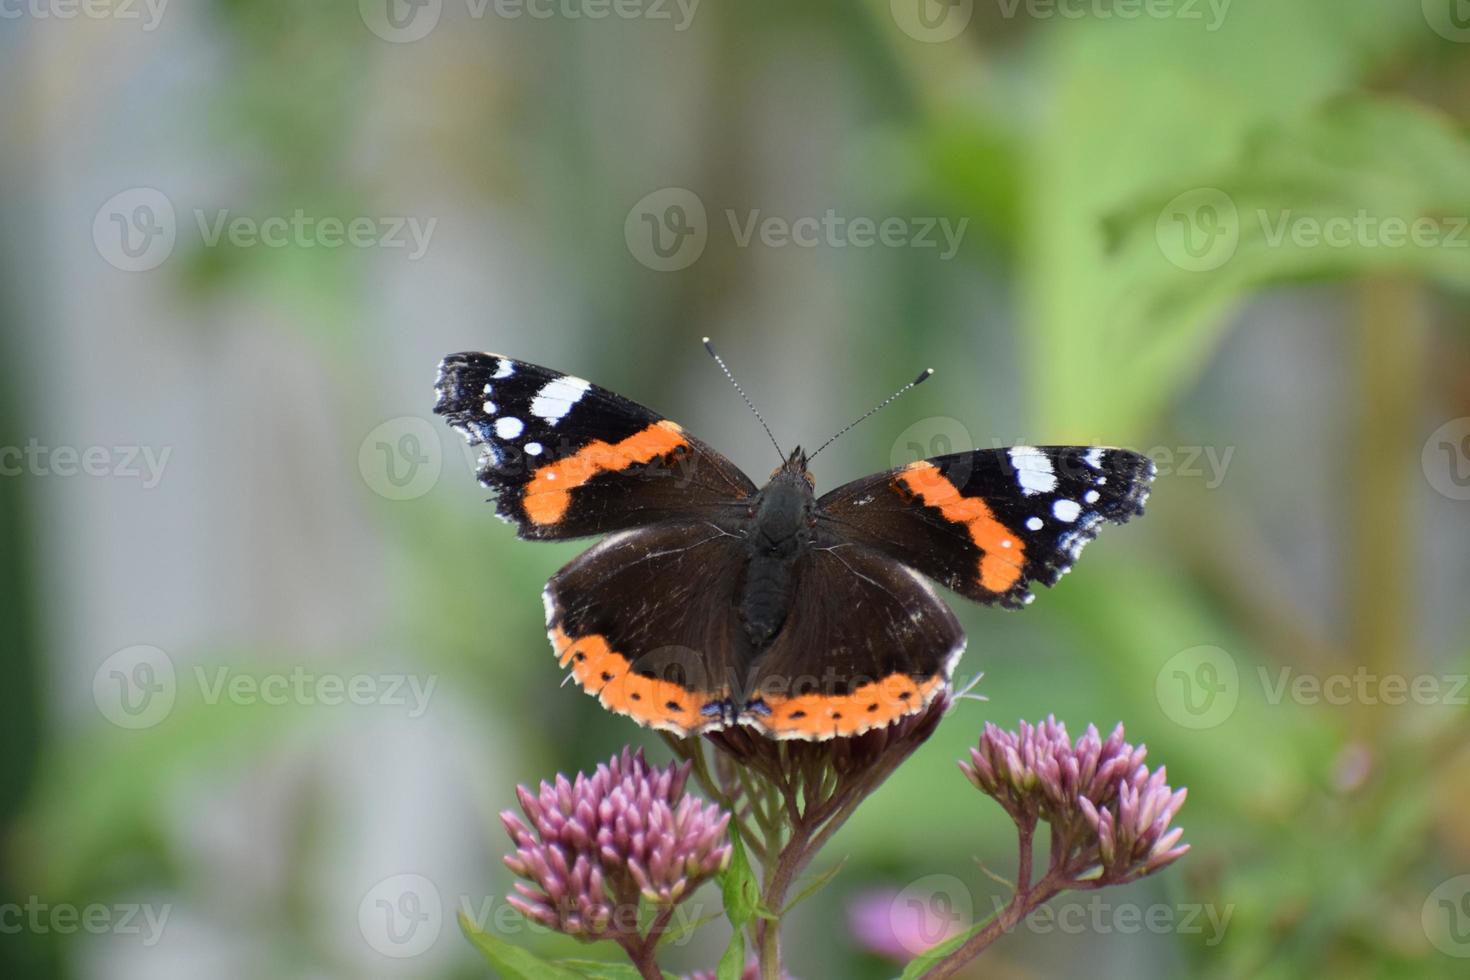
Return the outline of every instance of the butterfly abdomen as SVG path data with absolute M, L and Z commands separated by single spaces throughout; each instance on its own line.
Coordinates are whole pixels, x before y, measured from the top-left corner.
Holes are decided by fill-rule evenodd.
M 763 649 L 776 637 L 785 621 L 793 600 L 796 564 L 810 546 L 812 539 L 812 515 L 815 504 L 811 486 L 799 468 L 793 466 L 779 471 L 751 505 L 751 519 L 745 531 L 748 562 L 740 592 L 740 616 L 747 637 L 755 649 Z

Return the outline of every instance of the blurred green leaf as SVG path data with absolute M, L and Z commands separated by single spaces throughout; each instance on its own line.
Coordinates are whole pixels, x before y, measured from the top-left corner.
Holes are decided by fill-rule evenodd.
M 717 974 L 719 980 L 739 980 L 745 961 L 744 928 L 755 917 L 760 901 L 760 889 L 748 859 L 739 831 L 732 825 L 731 832 L 732 856 L 729 864 L 718 878 L 726 916 L 732 925 L 732 936 L 719 962 Z
M 527 951 L 487 932 L 479 930 L 462 911 L 458 917 L 461 929 L 488 962 L 508 980 L 578 980 L 591 974 L 584 973 L 565 965 L 561 965 L 542 959 Z
M 1047 438 L 1118 439 L 1129 435 L 1188 383 L 1213 348 L 1224 326 L 1223 313 L 1250 288 L 1303 273 L 1308 264 L 1281 249 L 1245 251 L 1211 276 L 1173 265 L 1156 239 L 1169 202 L 1181 194 L 1227 184 L 1249 209 L 1259 201 L 1298 206 L 1314 197 L 1329 209 L 1347 204 L 1391 209 L 1448 207 L 1464 214 L 1463 152 L 1445 124 L 1398 105 L 1348 111 L 1332 104 L 1405 40 L 1431 42 L 1416 9 L 1362 0 L 1330 4 L 1235 3 L 1217 30 L 1178 19 L 1086 23 L 1048 34 L 1052 100 L 1029 173 L 1027 233 L 1022 271 L 1031 330 L 1025 333 L 1032 397 Z M 1401 146 L 1431 153 L 1427 182 L 1421 184 Z M 1375 265 L 1369 250 L 1336 260 L 1338 272 Z M 1438 274 L 1452 263 L 1434 260 Z
M 848 859 L 845 855 L 837 864 L 816 876 L 793 898 L 788 901 L 785 907 L 781 911 L 782 915 L 800 903 L 816 894 L 834 879 L 846 865 Z

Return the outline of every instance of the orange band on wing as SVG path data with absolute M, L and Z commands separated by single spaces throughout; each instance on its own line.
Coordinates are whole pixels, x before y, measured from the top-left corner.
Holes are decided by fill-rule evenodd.
M 917 681 L 904 674 L 892 674 L 880 680 L 865 684 L 844 695 L 762 696 L 769 713 L 748 719 L 774 736 L 819 739 L 853 736 L 874 728 L 884 727 L 925 707 L 945 679 L 937 675 L 927 680 Z
M 561 666 L 570 668 L 573 677 L 586 692 L 597 697 L 605 708 L 632 718 L 640 724 L 674 731 L 686 735 L 711 726 L 712 719 L 702 712 L 712 699 L 709 694 L 690 691 L 674 683 L 637 674 L 626 657 L 612 649 L 604 636 L 593 634 L 573 639 L 557 626 L 551 629 L 551 640 Z
M 1007 592 L 1022 576 L 1025 549 L 1023 541 L 996 518 L 982 498 L 965 496 L 929 461 L 917 461 L 901 471 L 895 481 L 925 504 L 939 510 L 945 519 L 966 526 L 972 540 L 982 553 L 979 565 L 980 580 L 983 587 L 997 593 Z
M 622 471 L 633 465 L 646 463 L 688 444 L 679 426 L 670 420 L 661 420 L 616 443 L 595 440 L 572 455 L 537 469 L 524 493 L 523 505 L 530 520 L 540 525 L 554 524 L 564 516 L 571 503 L 571 491 L 585 484 L 600 473 Z

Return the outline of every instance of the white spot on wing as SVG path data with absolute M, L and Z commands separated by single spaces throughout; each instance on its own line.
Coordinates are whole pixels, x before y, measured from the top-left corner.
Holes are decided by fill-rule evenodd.
M 590 387 L 590 383 L 582 379 L 570 376 L 553 379 L 542 387 L 531 403 L 530 412 L 553 426 L 563 418 Z
M 1087 465 L 1096 470 L 1101 470 L 1103 458 L 1106 451 L 1103 447 L 1093 447 L 1084 455 L 1083 460 Z
M 1095 490 L 1089 490 L 1084 496 L 1084 501 L 1089 504 L 1097 502 L 1100 498 L 1099 493 Z
M 491 377 L 499 379 L 511 376 L 514 372 L 514 365 L 512 361 L 506 358 L 501 358 L 495 372 Z
M 1071 523 L 1079 516 L 1081 508 L 1077 502 L 1069 499 L 1059 499 L 1053 503 L 1052 512 L 1057 519 L 1066 523 Z
M 500 438 L 509 440 L 518 437 L 524 429 L 524 424 L 519 418 L 508 416 L 497 419 L 495 423 L 495 431 Z
M 482 409 L 485 414 L 494 414 L 497 410 L 496 405 L 491 401 L 486 400 L 482 405 Z
M 1032 531 L 1038 531 L 1043 527 L 1044 523 L 1042 519 L 1036 516 L 1032 516 L 1026 520 L 1026 527 Z
M 533 442 L 526 443 L 525 452 L 531 456 L 539 456 L 543 451 L 543 446 L 538 442 Z
M 1016 471 L 1017 480 L 1024 494 L 1029 496 L 1039 493 L 1050 493 L 1057 488 L 1057 477 L 1049 459 L 1039 448 L 1028 446 L 1015 446 L 1009 450 L 1008 455 Z

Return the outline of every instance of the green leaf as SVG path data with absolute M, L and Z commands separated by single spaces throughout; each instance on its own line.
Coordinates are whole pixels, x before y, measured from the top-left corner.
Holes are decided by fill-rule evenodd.
M 588 974 L 543 959 L 490 933 L 479 930 L 462 911 L 458 917 L 461 929 L 490 964 L 502 975 L 510 980 L 583 980 Z
M 723 900 L 726 916 L 737 930 L 743 928 L 758 911 L 760 904 L 760 888 L 747 857 L 739 832 L 733 829 L 731 834 L 732 852 L 730 863 L 718 878 Z
M 555 965 L 576 971 L 577 974 L 589 980 L 641 980 L 641 973 L 632 964 L 618 963 L 607 963 L 599 961 L 576 959 L 564 959 L 555 961 Z M 669 980 L 677 980 L 675 975 L 663 970 L 662 975 Z
M 726 915 L 732 926 L 732 937 L 718 965 L 717 974 L 718 980 L 739 980 L 745 964 L 744 928 L 755 915 L 769 915 L 761 906 L 759 885 L 748 860 L 739 831 L 731 827 L 732 854 L 730 863 L 718 878 Z
M 1028 327 L 1022 334 L 1037 423 L 1048 439 L 1127 440 L 1194 378 L 1221 340 L 1232 307 L 1262 285 L 1308 274 L 1344 276 L 1393 265 L 1442 279 L 1463 280 L 1466 249 L 1314 248 L 1308 256 L 1288 247 L 1255 248 L 1247 241 L 1218 269 L 1205 268 L 1230 251 L 1229 236 L 1197 263 L 1185 256 L 1183 268 L 1167 254 L 1181 196 L 1213 188 L 1225 191 L 1253 229 L 1255 209 L 1324 205 L 1331 214 L 1367 212 L 1412 220 L 1418 213 L 1464 215 L 1463 142 L 1447 120 L 1384 100 L 1372 119 L 1344 103 L 1372 73 L 1383 54 L 1423 38 L 1423 19 L 1415 5 L 1342 0 L 1332 4 L 1238 4 L 1230 10 L 1228 30 L 1178 19 L 1082 24 L 1046 35 L 1049 110 L 1025 171 L 1020 274 Z M 1139 146 L 1169 149 L 1139 154 Z
M 709 915 L 687 921 L 665 931 L 659 938 L 659 945 L 671 944 L 679 942 L 691 935 L 702 926 L 722 917 L 721 913 L 713 913 Z
M 735 928 L 730 941 L 719 962 L 717 969 L 717 980 L 740 980 L 745 964 L 744 934 L 743 928 Z
M 817 876 L 800 892 L 788 902 L 782 911 L 782 914 L 789 911 L 798 904 L 814 895 L 834 879 L 846 864 L 848 858 L 844 856 L 836 865 Z

